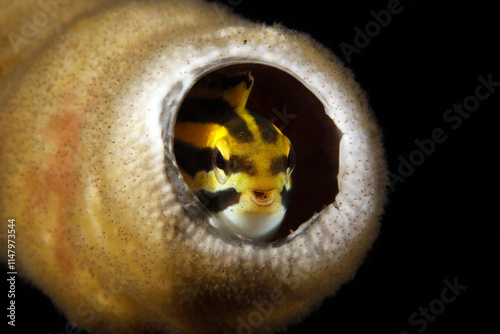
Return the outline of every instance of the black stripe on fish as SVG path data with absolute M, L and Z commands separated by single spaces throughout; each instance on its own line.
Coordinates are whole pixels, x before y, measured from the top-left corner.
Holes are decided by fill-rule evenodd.
M 235 76 L 230 77 L 222 74 L 216 73 L 211 73 L 201 79 L 198 83 L 201 87 L 204 87 L 210 90 L 214 90 L 218 89 L 225 90 L 236 86 L 242 82 L 245 82 L 247 89 L 251 87 L 252 81 L 251 77 L 247 73 Z
M 233 107 L 226 101 L 221 98 L 214 99 L 202 98 L 187 98 L 182 104 L 178 114 L 177 121 L 181 122 L 204 123 L 208 123 L 217 124 L 223 126 L 228 130 L 229 134 L 241 142 L 249 143 L 254 141 L 253 136 L 244 120 L 236 113 Z
M 193 177 L 200 171 L 204 171 L 208 172 L 213 169 L 212 159 L 213 155 L 213 149 L 209 147 L 203 148 L 199 148 L 193 145 L 178 139 L 174 139 L 174 150 L 177 162 L 180 168 L 188 174 Z
M 272 124 L 272 123 L 262 116 L 261 115 L 254 112 L 250 112 L 255 121 L 255 122 L 259 129 L 259 133 L 262 141 L 265 143 L 275 143 L 278 137 L 278 133 Z
M 229 170 L 233 173 L 245 173 L 251 175 L 255 175 L 255 169 L 254 162 L 248 157 L 244 156 L 232 155 L 229 160 Z
M 280 193 L 281 197 L 281 203 L 284 208 L 288 208 L 290 201 L 290 195 L 291 191 L 290 189 L 286 189 L 285 185 Z
M 288 160 L 287 156 L 283 155 L 279 157 L 272 160 L 270 168 L 270 171 L 272 175 L 276 175 L 280 173 L 285 171 L 287 167 L 287 160 Z
M 201 190 L 194 193 L 206 207 L 212 212 L 217 213 L 224 210 L 229 207 L 235 204 L 239 203 L 240 197 L 242 195 L 233 188 L 229 188 L 227 189 L 215 192 L 211 192 L 206 190 Z

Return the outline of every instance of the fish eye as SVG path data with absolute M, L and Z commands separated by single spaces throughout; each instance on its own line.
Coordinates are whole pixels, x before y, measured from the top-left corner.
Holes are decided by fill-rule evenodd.
M 290 175 L 293 171 L 295 167 L 296 161 L 296 157 L 295 152 L 292 145 L 290 145 L 290 148 L 289 153 L 287 159 L 287 174 Z
M 215 148 L 214 153 L 213 159 L 214 173 L 218 183 L 222 185 L 223 184 L 227 181 L 231 173 L 229 169 L 229 162 L 225 159 L 221 152 L 218 148 Z
M 225 173 L 226 165 L 227 165 L 225 160 L 223 157 L 221 152 L 217 148 L 217 151 L 215 159 L 215 163 L 216 167 L 224 171 Z

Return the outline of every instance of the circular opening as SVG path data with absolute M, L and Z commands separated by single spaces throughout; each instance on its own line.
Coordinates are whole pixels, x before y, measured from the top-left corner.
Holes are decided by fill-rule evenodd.
M 290 140 L 295 150 L 296 158 L 296 165 L 292 175 L 292 188 L 289 206 L 284 220 L 272 241 L 286 237 L 294 231 L 304 222 L 328 205 L 334 202 L 338 189 L 337 177 L 339 165 L 339 145 L 342 134 L 333 121 L 325 112 L 324 107 L 320 100 L 297 79 L 284 71 L 267 65 L 248 63 L 239 63 L 217 69 L 204 75 L 203 79 L 210 80 L 210 76 L 218 76 L 233 77 L 249 71 L 255 80 L 247 102 L 247 108 L 258 113 L 270 121 L 284 133 Z M 185 96 L 183 100 L 200 95 L 199 79 Z

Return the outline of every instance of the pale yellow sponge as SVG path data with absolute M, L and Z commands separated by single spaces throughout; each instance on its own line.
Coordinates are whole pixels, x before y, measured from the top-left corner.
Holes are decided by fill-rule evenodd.
M 381 134 L 365 97 L 350 73 L 334 55 L 307 36 L 278 26 L 254 24 L 207 3 L 196 1 L 19 1 L 0 10 L 2 32 L 6 32 L 0 55 L 0 220 L 2 231 L 7 231 L 8 218 L 15 219 L 16 270 L 46 293 L 71 321 L 94 333 L 233 333 L 251 330 L 257 333 L 273 333 L 304 317 L 354 275 L 377 234 L 385 200 L 386 170 Z M 172 131 L 180 105 L 198 80 L 209 73 L 233 74 L 242 70 L 250 71 L 256 82 L 247 105 L 271 120 L 290 138 L 296 150 L 297 162 L 289 213 L 276 239 L 268 243 L 257 243 L 225 234 L 182 181 L 172 151 Z M 7 263 L 7 240 L 2 238 L 1 258 Z M 38 30 L 27 38 L 28 22 Z

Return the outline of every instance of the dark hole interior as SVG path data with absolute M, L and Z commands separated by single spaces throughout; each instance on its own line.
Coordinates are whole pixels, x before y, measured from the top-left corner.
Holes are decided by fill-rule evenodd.
M 209 73 L 206 76 L 221 74 L 228 76 L 236 75 L 249 70 L 254 78 L 254 85 L 247 104 L 248 108 L 257 112 L 275 124 L 291 141 L 294 147 L 296 155 L 296 166 L 292 176 L 292 190 L 290 204 L 284 221 L 273 241 L 286 237 L 303 223 L 326 206 L 333 202 L 338 191 L 337 176 L 338 172 L 339 144 L 342 135 L 330 117 L 326 115 L 323 104 L 304 85 L 291 75 L 274 67 L 251 63 L 228 65 Z M 189 92 L 186 97 L 191 97 Z

